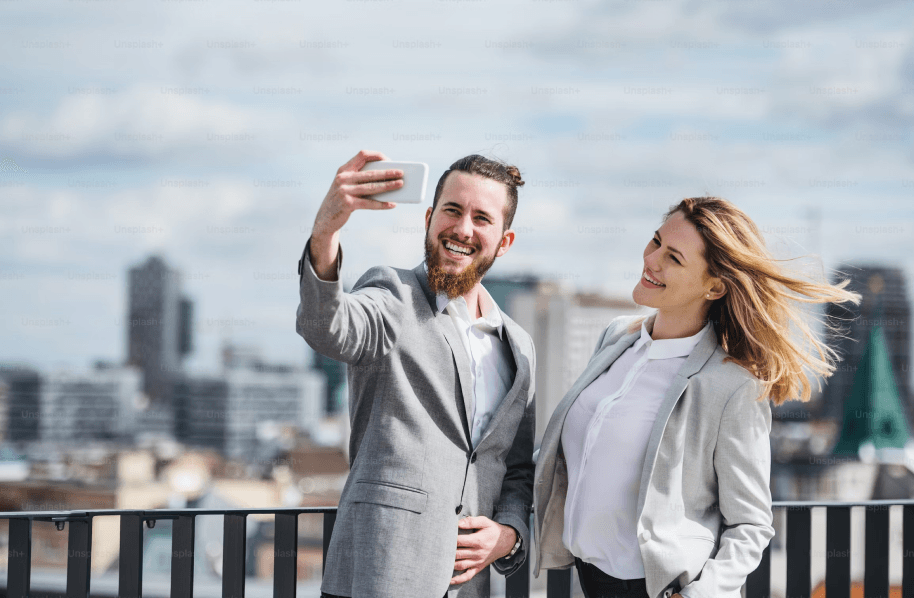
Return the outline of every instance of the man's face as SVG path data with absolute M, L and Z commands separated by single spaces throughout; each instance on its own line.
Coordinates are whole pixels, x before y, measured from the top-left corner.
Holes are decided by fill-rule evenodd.
M 514 231 L 504 229 L 504 217 L 507 200 L 507 187 L 503 183 L 481 176 L 456 170 L 447 176 L 434 213 L 430 207 L 426 214 L 426 260 L 429 270 L 429 283 L 435 293 L 445 291 L 450 298 L 463 295 L 476 285 L 498 257 L 507 252 L 514 239 Z

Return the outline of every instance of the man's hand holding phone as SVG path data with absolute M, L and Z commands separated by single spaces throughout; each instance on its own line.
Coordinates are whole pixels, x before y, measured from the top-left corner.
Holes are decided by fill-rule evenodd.
M 369 162 L 389 159 L 384 154 L 374 151 L 362 150 L 339 169 L 329 190 L 318 211 L 312 232 L 310 250 L 311 262 L 315 272 L 321 280 L 336 281 L 336 264 L 339 251 L 339 233 L 353 212 L 360 209 L 383 210 L 394 208 L 396 203 L 379 201 L 370 198 L 371 195 L 395 190 L 404 186 L 403 171 L 398 169 L 360 171 Z

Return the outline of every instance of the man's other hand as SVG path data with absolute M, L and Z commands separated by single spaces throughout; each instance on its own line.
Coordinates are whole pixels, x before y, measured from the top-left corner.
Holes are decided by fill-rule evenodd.
M 474 530 L 473 533 L 458 535 L 454 570 L 463 572 L 451 579 L 451 584 L 458 584 L 467 582 L 482 570 L 496 560 L 509 554 L 517 540 L 517 533 L 512 527 L 500 524 L 486 517 L 468 517 L 458 521 L 458 530 Z

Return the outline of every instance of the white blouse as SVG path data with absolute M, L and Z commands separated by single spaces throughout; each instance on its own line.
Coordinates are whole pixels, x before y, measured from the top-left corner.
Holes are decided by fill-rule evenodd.
M 714 334 L 710 321 L 698 334 L 687 338 L 652 340 L 643 323 L 640 338 L 614 361 L 608 369 L 584 389 L 569 409 L 562 430 L 561 443 L 567 463 L 569 484 L 566 498 L 563 543 L 573 555 L 620 579 L 637 579 L 645 576 L 637 536 L 637 506 L 642 470 L 651 431 L 664 396 L 676 374 L 703 334 Z

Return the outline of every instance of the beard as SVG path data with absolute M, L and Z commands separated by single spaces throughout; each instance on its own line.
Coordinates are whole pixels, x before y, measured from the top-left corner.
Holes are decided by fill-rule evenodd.
M 445 293 L 450 300 L 466 294 L 480 281 L 493 264 L 496 259 L 495 255 L 488 257 L 481 255 L 474 260 L 459 273 L 453 274 L 446 272 L 442 269 L 440 255 L 427 232 L 425 242 L 425 259 L 428 270 L 428 280 L 430 288 L 434 294 Z

